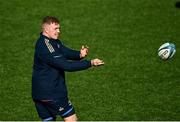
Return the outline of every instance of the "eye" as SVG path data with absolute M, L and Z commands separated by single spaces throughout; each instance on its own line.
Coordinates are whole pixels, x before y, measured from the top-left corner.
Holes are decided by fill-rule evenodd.
M 55 28 L 55 30 L 60 30 L 60 28 Z

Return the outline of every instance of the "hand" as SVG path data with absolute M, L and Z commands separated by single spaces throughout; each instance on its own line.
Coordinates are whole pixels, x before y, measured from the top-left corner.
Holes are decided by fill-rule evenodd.
M 97 66 L 104 65 L 104 62 L 102 60 L 98 59 L 94 59 L 92 60 L 91 61 L 91 65 L 93 66 Z
M 88 54 L 88 48 L 90 47 L 86 46 L 83 45 L 81 48 L 80 53 L 80 58 L 83 58 L 87 56 Z

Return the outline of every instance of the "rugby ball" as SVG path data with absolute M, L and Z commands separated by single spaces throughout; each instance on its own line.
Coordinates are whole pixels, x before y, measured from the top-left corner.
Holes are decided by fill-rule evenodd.
M 158 52 L 158 56 L 163 60 L 167 60 L 173 57 L 176 51 L 175 45 L 172 43 L 171 43 L 168 42 L 163 44 L 159 47 Z

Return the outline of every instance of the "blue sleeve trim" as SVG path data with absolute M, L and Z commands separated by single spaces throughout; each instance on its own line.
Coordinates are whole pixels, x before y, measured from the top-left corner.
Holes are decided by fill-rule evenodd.
M 47 121 L 52 121 L 53 119 L 53 117 L 49 117 L 45 119 L 43 119 L 44 122 Z
M 73 110 L 73 106 L 72 108 L 68 110 L 68 111 L 61 115 L 64 116 L 66 115 Z

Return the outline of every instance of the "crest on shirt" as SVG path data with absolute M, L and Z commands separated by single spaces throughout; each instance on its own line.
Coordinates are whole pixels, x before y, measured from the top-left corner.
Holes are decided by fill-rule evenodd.
M 50 52 L 50 53 L 55 52 L 55 51 L 52 45 L 50 44 L 48 39 L 45 39 L 45 43 L 47 47 Z
M 65 108 L 61 107 L 60 106 L 59 111 L 63 111 L 64 109 Z

